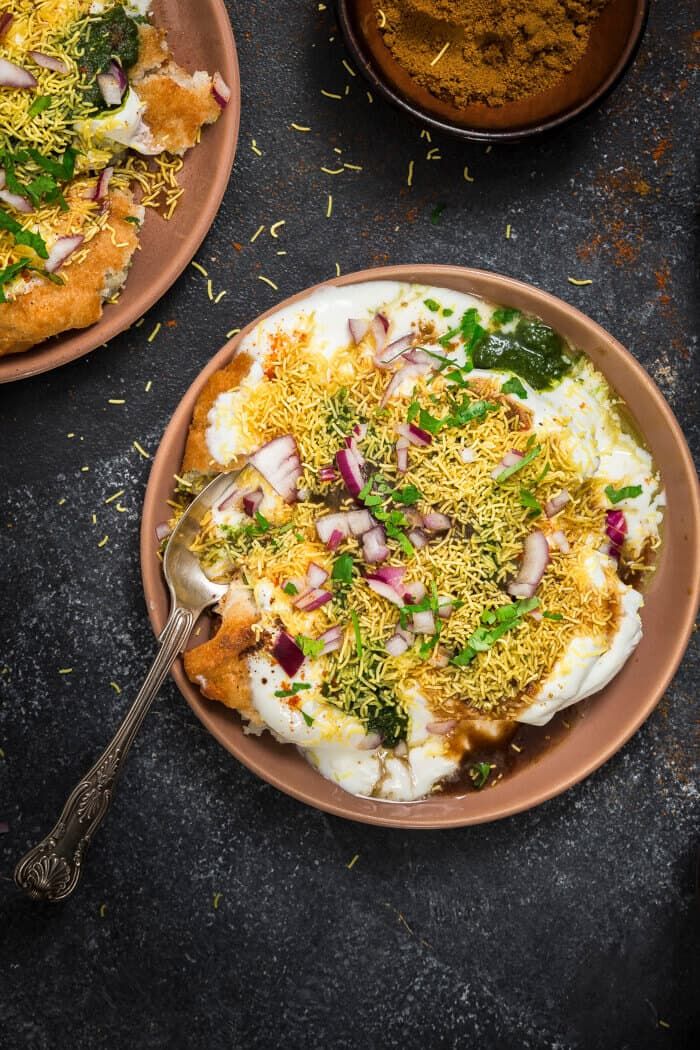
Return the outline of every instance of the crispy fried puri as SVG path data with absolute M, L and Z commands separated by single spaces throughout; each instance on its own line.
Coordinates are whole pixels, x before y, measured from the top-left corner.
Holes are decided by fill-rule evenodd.
M 249 589 L 243 585 L 234 583 L 230 587 L 221 604 L 220 611 L 222 619 L 218 632 L 208 641 L 184 654 L 184 663 L 187 676 L 200 687 L 204 695 L 240 711 L 255 724 L 261 724 L 260 718 L 252 705 L 248 670 L 243 653 L 256 643 L 256 638 L 251 626 L 258 620 L 258 613 L 251 598 Z
M 172 59 L 164 33 L 154 27 L 145 25 L 140 27 L 140 51 L 138 63 L 130 72 L 130 79 L 145 106 L 144 119 L 151 131 L 154 140 L 170 152 L 181 155 L 196 144 L 201 126 L 215 122 L 222 112 L 212 93 L 212 81 L 208 74 L 200 71 L 190 75 Z
M 66 284 L 59 286 L 42 280 L 26 293 L 0 306 L 0 356 L 23 351 L 67 329 L 88 327 L 100 319 L 103 311 L 103 290 L 113 282 L 119 286 L 123 280 L 113 280 L 126 271 L 138 245 L 137 226 L 125 220 L 128 216 L 137 217 L 142 213 L 130 194 L 115 192 L 108 197 L 110 213 L 109 223 L 114 233 L 106 229 L 97 234 L 90 243 L 86 258 L 62 269 L 60 273 Z
M 253 362 L 251 357 L 245 353 L 238 353 L 227 366 L 215 372 L 208 380 L 197 400 L 189 430 L 182 468 L 182 472 L 195 471 L 206 474 L 213 474 L 228 469 L 235 469 L 237 464 L 222 465 L 213 460 L 206 441 L 206 433 L 208 425 L 208 414 L 220 394 L 238 387 L 248 373 Z

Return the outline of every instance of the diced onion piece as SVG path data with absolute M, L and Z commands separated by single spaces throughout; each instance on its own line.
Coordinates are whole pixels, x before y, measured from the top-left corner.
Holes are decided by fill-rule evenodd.
M 365 422 L 354 425 L 353 429 L 353 433 L 357 439 L 361 441 L 365 439 L 367 435 L 368 429 L 368 424 Z
M 249 461 L 288 504 L 297 499 L 297 483 L 302 473 L 298 449 L 294 436 L 284 435 L 271 440 L 250 456 Z
M 436 646 L 430 660 L 431 664 L 437 667 L 442 668 L 447 667 L 450 661 L 450 657 L 448 652 L 444 646 Z
M 568 540 L 565 534 L 562 530 L 558 530 L 548 535 L 547 539 L 550 549 L 556 549 L 565 554 L 569 553 L 571 548 Z
M 319 481 L 330 482 L 336 480 L 337 476 L 337 472 L 333 466 L 326 466 L 319 469 L 318 474 Z
M 293 677 L 302 665 L 304 661 L 304 654 L 293 638 L 284 631 L 281 631 L 276 640 L 272 650 L 272 654 L 287 675 Z
M 381 580 L 395 589 L 400 598 L 403 596 L 402 582 L 406 569 L 402 566 L 384 566 L 372 574 L 373 578 Z
M 339 451 L 336 455 L 336 463 L 345 485 L 350 495 L 354 497 L 358 496 L 365 484 L 365 480 L 359 460 L 357 456 L 352 449 L 348 448 Z
M 431 444 L 433 439 L 431 434 L 413 424 L 401 423 L 396 426 L 396 431 L 411 444 L 420 447 L 425 447 Z
M 41 67 L 64 75 L 69 73 L 69 68 L 66 63 L 54 56 L 47 55 L 38 51 L 29 51 L 28 53 L 34 62 Z
M 402 655 L 409 648 L 409 644 L 407 640 L 398 634 L 393 634 L 387 641 L 385 646 L 388 653 L 392 656 L 396 657 Z
M 212 80 L 212 93 L 215 100 L 221 109 L 225 109 L 230 100 L 232 92 L 230 88 L 218 71 L 214 73 Z
M 356 537 L 362 536 L 366 533 L 374 528 L 377 524 L 368 510 L 363 509 L 359 510 L 347 512 L 345 516 L 351 534 Z
M 366 577 L 366 581 L 369 587 L 377 594 L 392 603 L 400 607 L 404 605 L 403 599 L 392 586 L 388 584 L 375 574 Z
M 166 522 L 160 522 L 155 528 L 155 534 L 158 541 L 160 542 L 168 536 L 170 535 L 171 531 L 170 525 Z
M 423 610 L 413 614 L 412 621 L 412 627 L 415 633 L 432 635 L 435 634 L 436 627 L 433 612 L 430 610 Z
M 377 564 L 385 560 L 389 555 L 389 550 L 386 544 L 386 534 L 384 528 L 378 525 L 363 534 L 362 539 L 364 560 L 371 564 Z
M 472 447 L 465 446 L 459 450 L 459 456 L 463 463 L 471 463 L 475 461 L 477 457 L 476 453 Z
M 110 182 L 114 171 L 113 167 L 106 167 L 100 174 L 91 198 L 96 201 L 103 201 L 107 195 Z
M 386 368 L 406 351 L 410 350 L 413 338 L 413 333 L 408 333 L 385 346 L 381 353 L 376 353 L 374 359 L 376 365 L 380 368 Z
M 97 75 L 97 83 L 101 94 L 107 106 L 113 107 L 121 104 L 127 85 L 127 81 L 120 66 L 113 60 L 109 66 L 107 71 Z
M 80 246 L 84 240 L 83 235 L 74 235 L 61 237 L 56 241 L 49 253 L 44 265 L 46 271 L 52 273 L 59 269 L 63 264 Z
M 498 465 L 492 470 L 491 475 L 492 479 L 496 479 L 505 469 L 516 464 L 523 458 L 524 454 L 516 450 L 511 450 L 506 453 Z
M 352 318 L 348 320 L 348 325 L 351 337 L 356 346 L 357 345 L 362 342 L 370 328 L 370 321 L 364 319 Z
M 27 70 L 4 58 L 0 58 L 0 86 L 22 89 L 32 89 L 36 87 L 38 82 L 34 76 Z
M 519 598 L 529 598 L 534 595 L 549 562 L 549 547 L 543 533 L 539 530 L 535 530 L 525 538 L 522 561 L 517 575 L 512 583 L 508 585 L 507 590 L 511 596 Z
M 21 213 L 27 214 L 33 211 L 33 207 L 30 200 L 18 194 L 13 193 L 4 189 L 0 189 L 0 200 Z
M 429 358 L 427 364 L 423 362 L 415 363 L 408 361 L 409 357 L 416 351 L 410 351 L 403 357 L 408 363 L 404 364 L 397 372 L 395 372 L 380 401 L 380 407 L 383 408 L 396 391 L 400 388 L 405 381 L 409 378 L 423 374 L 430 370 Z
M 325 655 L 338 650 L 342 647 L 343 633 L 343 629 L 338 625 L 330 628 L 321 634 L 318 640 L 324 642 L 324 647 L 320 655 Z
M 424 598 L 427 592 L 424 584 L 419 581 L 415 581 L 408 584 L 403 587 L 404 597 L 406 601 L 406 604 L 417 604 Z
M 382 739 L 380 733 L 367 733 L 357 745 L 356 745 L 359 750 L 375 750 L 380 747 L 382 743 Z
M 424 528 L 432 532 L 446 532 L 452 527 L 452 521 L 447 515 L 437 512 L 430 512 L 422 518 Z
M 428 732 L 438 735 L 446 735 L 450 732 L 457 726 L 458 722 L 456 719 L 448 719 L 450 720 L 438 721 L 434 721 L 427 724 L 426 728 Z
M 347 521 L 347 514 L 339 513 L 322 516 L 315 523 L 316 531 L 322 543 L 328 545 L 334 532 L 340 534 L 341 538 L 346 538 L 349 534 L 349 527 Z
M 627 525 L 624 512 L 620 510 L 610 510 L 606 512 L 606 534 L 610 542 L 610 545 L 615 554 L 618 558 L 627 536 Z
M 6 34 L 14 21 L 14 17 L 10 12 L 6 12 L 0 15 L 0 41 Z
M 332 532 L 327 544 L 327 545 L 330 550 L 335 550 L 340 544 L 345 537 L 341 531 L 336 529 Z
M 321 587 L 328 578 L 329 574 L 323 567 L 312 561 L 307 568 L 306 578 L 309 588 L 316 589 Z
M 438 596 L 438 615 L 440 619 L 446 620 L 450 618 L 454 609 L 454 604 L 451 598 L 443 596 Z
M 396 444 L 397 458 L 397 469 L 399 473 L 405 473 L 408 469 L 408 449 L 410 444 L 407 438 L 400 437 Z
M 407 757 L 409 754 L 409 749 L 406 740 L 400 740 L 394 745 L 393 752 L 396 757 L 403 758 Z
M 570 501 L 571 497 L 567 490 L 562 490 L 545 503 L 543 508 L 546 516 L 550 518 L 554 516 L 561 511 L 566 504 Z
M 244 513 L 249 517 L 253 518 L 258 510 L 263 500 L 264 496 L 262 489 L 260 488 L 252 492 L 248 492 L 243 496 L 242 503 Z
M 357 445 L 357 441 L 353 433 L 353 435 L 346 436 L 345 441 L 346 448 L 351 450 L 361 469 L 365 464 L 365 460 Z
M 295 607 L 301 611 L 308 612 L 314 611 L 332 599 L 332 594 L 328 591 L 320 589 L 312 589 L 296 599 L 293 603 Z
M 382 315 L 376 314 L 370 325 L 369 330 L 374 340 L 375 346 L 374 360 L 375 364 L 379 364 L 383 352 L 386 345 L 386 335 L 388 324 L 385 327 L 385 320 Z
M 413 528 L 407 534 L 408 538 L 415 549 L 423 549 L 429 542 L 429 540 L 425 533 L 419 528 Z

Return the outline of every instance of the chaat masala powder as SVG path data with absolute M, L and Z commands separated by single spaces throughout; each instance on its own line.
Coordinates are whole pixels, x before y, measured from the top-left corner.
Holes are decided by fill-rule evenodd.
M 418 83 L 437 97 L 458 107 L 476 103 L 498 106 L 534 95 L 554 86 L 581 58 L 587 47 L 590 29 L 609 0 L 374 0 L 378 24 L 385 43 L 395 59 Z

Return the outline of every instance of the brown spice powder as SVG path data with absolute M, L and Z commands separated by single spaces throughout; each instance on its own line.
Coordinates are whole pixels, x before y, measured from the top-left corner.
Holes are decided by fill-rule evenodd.
M 439 98 L 459 107 L 478 102 L 496 106 L 535 94 L 553 86 L 574 66 L 586 49 L 591 26 L 608 0 L 374 0 L 379 24 L 385 42 L 397 61 L 424 87 Z

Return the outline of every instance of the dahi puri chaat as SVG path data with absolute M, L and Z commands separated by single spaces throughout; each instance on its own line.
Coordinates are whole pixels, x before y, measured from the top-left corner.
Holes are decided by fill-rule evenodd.
M 492 755 L 509 744 L 519 723 L 544 727 L 555 713 L 605 687 L 640 642 L 642 594 L 630 584 L 651 568 L 662 518 L 663 493 L 649 454 L 619 412 L 616 397 L 600 373 L 541 320 L 443 288 L 379 281 L 321 290 L 263 320 L 245 337 L 230 364 L 212 376 L 197 402 L 178 485 L 177 514 L 214 473 L 241 468 L 225 497 L 206 519 L 194 547 L 209 577 L 229 584 L 214 637 L 185 654 L 186 672 L 206 696 L 241 712 L 248 734 L 269 730 L 277 740 L 296 745 L 319 772 L 352 794 L 392 800 L 420 799 L 461 777 L 468 789 L 495 784 L 504 771 Z
M 86 327 L 100 319 L 105 301 L 114 301 L 123 286 L 137 244 L 145 207 L 159 207 L 166 218 L 171 217 L 181 193 L 176 179 L 185 153 L 197 143 L 203 125 L 215 122 L 231 96 L 220 74 L 188 73 L 173 60 L 164 33 L 149 21 L 151 0 L 4 0 L 0 8 L 0 355 L 21 352 L 66 329 Z

